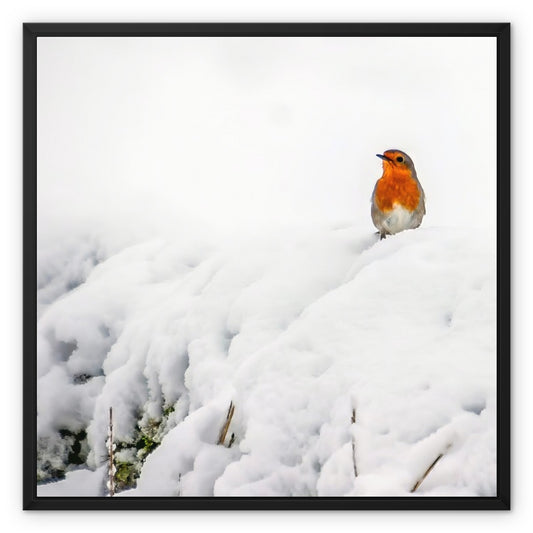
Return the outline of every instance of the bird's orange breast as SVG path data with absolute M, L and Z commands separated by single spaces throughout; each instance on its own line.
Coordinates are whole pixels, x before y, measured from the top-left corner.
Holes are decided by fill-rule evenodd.
M 414 211 L 418 206 L 420 199 L 420 192 L 416 180 L 412 178 L 409 170 L 391 169 L 385 169 L 383 176 L 378 181 L 376 185 L 374 200 L 378 208 L 382 211 L 386 212 L 390 211 L 398 204 L 410 211 Z

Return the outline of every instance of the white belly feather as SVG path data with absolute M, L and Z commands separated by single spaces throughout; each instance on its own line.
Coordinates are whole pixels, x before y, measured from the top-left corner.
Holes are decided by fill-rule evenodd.
M 388 230 L 391 234 L 395 234 L 404 230 L 412 227 L 413 213 L 409 211 L 403 207 L 397 204 L 395 205 L 386 218 L 383 222 L 384 228 Z

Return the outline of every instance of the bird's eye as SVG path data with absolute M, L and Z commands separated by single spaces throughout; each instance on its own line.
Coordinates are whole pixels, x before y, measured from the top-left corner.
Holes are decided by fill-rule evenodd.
M 398 156 L 397 158 L 396 156 L 396 161 L 400 163 L 401 163 L 405 160 L 404 159 L 402 156 Z

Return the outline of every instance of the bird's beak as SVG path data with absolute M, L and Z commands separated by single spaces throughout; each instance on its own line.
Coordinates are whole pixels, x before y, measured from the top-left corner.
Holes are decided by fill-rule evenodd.
M 375 155 L 385 161 L 392 161 L 391 159 L 384 155 L 380 154 L 377 154 Z

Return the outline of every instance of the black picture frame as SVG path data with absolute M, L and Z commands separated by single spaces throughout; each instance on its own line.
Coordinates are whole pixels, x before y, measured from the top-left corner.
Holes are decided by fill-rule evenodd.
M 23 29 L 23 313 L 23 509 L 29 510 L 420 510 L 510 510 L 510 347 L 510 87 L 510 23 L 504 23 L 293 23 L 171 23 L 153 24 L 25 23 Z M 412 498 L 378 497 L 344 498 L 224 498 L 146 498 L 38 497 L 36 475 L 36 378 L 37 347 L 36 343 L 37 241 L 37 41 L 39 37 L 215 36 L 231 36 L 252 37 L 256 36 L 409 37 L 437 36 L 448 37 L 495 37 L 497 41 L 497 324 L 497 442 L 498 452 L 497 475 L 497 495 L 493 497 L 434 497 Z

